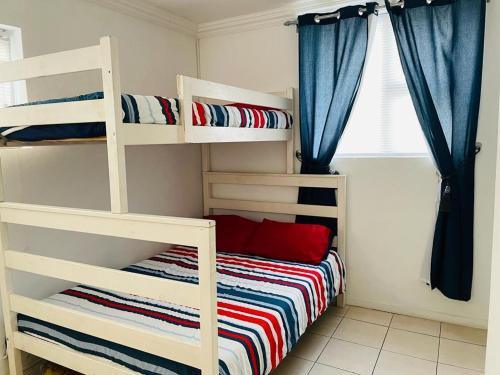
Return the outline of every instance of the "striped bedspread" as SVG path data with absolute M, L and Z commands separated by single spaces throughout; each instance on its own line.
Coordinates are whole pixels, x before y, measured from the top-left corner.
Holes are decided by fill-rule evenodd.
M 287 129 L 292 127 L 293 120 L 291 115 L 287 112 L 273 109 L 255 108 L 251 106 L 205 104 L 194 102 L 192 106 L 193 125 L 202 126 L 264 128 Z M 180 103 L 178 99 L 158 96 L 147 96 L 122 94 L 121 98 L 122 110 L 122 119 L 124 123 L 171 125 L 180 125 Z M 106 132 L 104 123 L 84 123 L 76 125 L 72 124 L 59 124 L 43 126 L 32 126 L 0 127 L 0 134 L 7 139 L 25 141 L 72 138 L 87 138 L 104 136 Z M 102 99 L 104 96 L 102 91 L 73 97 L 32 102 L 22 105 L 34 105 Z
M 219 360 L 220 375 L 251 375 L 269 374 L 294 346 L 307 327 L 324 312 L 334 297 L 344 290 L 345 271 L 342 261 L 334 251 L 318 266 L 224 253 L 217 253 Z M 79 286 L 47 298 L 46 302 L 107 318 L 161 334 L 173 335 L 188 342 L 199 342 L 199 317 L 198 310 L 177 305 L 84 286 Z M 43 338 L 79 351 L 102 357 L 144 374 L 200 374 L 199 370 L 146 353 L 50 324 L 27 316 L 19 315 L 18 320 L 20 331 Z M 178 247 L 124 269 L 127 271 L 197 284 L 197 253 L 194 248 Z

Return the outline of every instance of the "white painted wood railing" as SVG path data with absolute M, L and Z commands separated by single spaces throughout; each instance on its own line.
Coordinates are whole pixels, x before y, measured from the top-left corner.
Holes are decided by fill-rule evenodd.
M 122 367 L 81 354 L 17 331 L 16 314 L 20 313 L 58 325 L 202 369 L 202 374 L 217 375 L 218 368 L 215 244 L 215 222 L 208 220 L 129 214 L 116 214 L 100 211 L 64 208 L 16 203 L 0 203 L 1 232 L 0 251 L 0 283 L 8 344 L 9 363 L 11 374 L 22 375 L 22 365 L 19 350 L 26 351 L 85 373 L 120 374 L 127 373 Z M 132 239 L 198 247 L 199 284 L 195 285 L 60 259 L 30 254 L 9 248 L 7 239 L 7 226 L 14 224 Z M 195 345 L 181 341 L 172 336 L 155 334 L 146 330 L 54 305 L 14 293 L 11 283 L 10 270 L 22 271 L 44 276 L 135 295 L 200 309 L 200 345 Z

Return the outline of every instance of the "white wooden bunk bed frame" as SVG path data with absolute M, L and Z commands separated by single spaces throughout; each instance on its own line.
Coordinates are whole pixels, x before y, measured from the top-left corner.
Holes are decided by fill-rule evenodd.
M 181 104 L 182 125 L 170 126 L 122 123 L 117 40 L 104 36 L 99 45 L 0 64 L 0 83 L 91 70 L 102 70 L 104 99 L 0 109 L 0 126 L 14 126 L 106 122 L 110 182 L 111 212 L 6 202 L 3 193 L 3 180 L 0 172 L 0 289 L 7 341 L 7 351 L 11 375 L 23 374 L 21 350 L 85 374 L 120 375 L 135 373 L 124 367 L 91 355 L 87 355 L 18 331 L 16 314 L 22 314 L 192 366 L 200 369 L 203 375 L 218 375 L 217 316 L 215 222 L 210 220 L 134 214 L 128 213 L 126 179 L 125 145 L 227 142 L 281 141 L 287 142 L 287 174 L 263 174 L 210 172 L 210 144 L 202 144 L 203 196 L 205 215 L 216 209 L 331 217 L 338 218 L 337 250 L 345 261 L 346 177 L 339 175 L 294 175 L 293 129 L 224 128 L 193 126 L 190 110 L 193 97 L 198 97 L 266 106 L 292 111 L 294 107 L 293 90 L 288 90 L 286 98 L 182 76 L 178 76 L 178 93 Z M 66 260 L 31 254 L 10 248 L 7 231 L 12 224 L 171 244 L 191 246 L 198 248 L 199 284 L 195 285 Z M 200 309 L 200 345 L 194 345 L 109 320 L 70 310 L 18 294 L 13 287 L 12 271 L 20 271 L 183 305 Z M 211 193 L 214 184 L 333 188 L 337 189 L 337 207 L 305 204 L 217 198 Z M 44 142 L 39 144 L 81 144 L 93 140 Z M 339 296 L 337 304 L 343 305 L 343 296 Z
M 211 220 L 120 213 L 116 214 L 105 211 L 66 208 L 7 202 L 2 202 L 0 208 L 0 286 L 7 341 L 7 350 L 11 375 L 22 375 L 21 350 L 85 374 L 102 375 L 122 375 L 135 373 L 129 369 L 94 356 L 81 353 L 20 332 L 17 328 L 17 313 L 23 314 L 87 334 L 176 361 L 201 369 L 203 375 L 218 375 L 216 271 L 215 222 Z M 10 248 L 8 240 L 8 226 L 14 224 L 164 243 L 198 247 L 199 271 L 199 285 L 195 285 L 60 259 L 32 254 Z M 213 209 L 225 209 L 241 211 L 334 217 L 338 218 L 338 239 L 337 250 L 345 261 L 346 177 L 341 175 L 252 174 L 241 173 L 204 172 L 204 210 L 207 215 Z M 147 331 L 50 304 L 17 294 L 13 288 L 11 274 L 13 270 L 22 271 L 48 277 L 140 296 L 197 308 L 200 312 L 200 346 L 188 344 L 171 337 L 151 333 Z M 212 187 L 215 184 L 337 188 L 338 203 L 336 207 L 265 201 L 255 201 L 218 198 L 212 195 Z
M 121 116 L 121 86 L 119 65 L 118 42 L 116 38 L 107 36 L 101 38 L 99 45 L 33 57 L 0 64 L 0 83 L 95 70 L 101 70 L 104 99 L 4 108 L 0 110 L 0 127 L 45 125 L 58 124 L 73 124 L 89 122 L 105 122 L 110 184 L 111 208 L 112 213 L 128 213 L 128 204 L 125 147 L 131 145 L 141 145 L 195 143 L 244 142 L 279 141 L 286 142 L 287 148 L 286 157 L 287 173 L 294 173 L 294 127 L 288 129 L 246 128 L 202 126 L 193 126 L 191 110 L 194 98 L 199 98 L 242 103 L 270 107 L 290 112 L 294 112 L 294 91 L 290 88 L 280 95 L 269 94 L 179 75 L 177 79 L 178 98 L 180 102 L 180 124 L 171 126 L 154 124 L 123 124 Z M 6 146 L 80 144 L 85 143 L 104 142 L 104 138 L 90 139 L 30 142 L 7 142 Z M 203 147 L 203 153 L 208 154 L 209 147 Z

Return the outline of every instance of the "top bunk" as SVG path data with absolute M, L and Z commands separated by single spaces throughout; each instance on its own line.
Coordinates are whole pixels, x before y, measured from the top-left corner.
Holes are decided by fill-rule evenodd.
M 293 148 L 292 112 L 294 108 L 293 89 L 289 89 L 279 95 L 264 93 L 184 76 L 177 76 L 177 98 L 122 94 L 119 69 L 117 40 L 112 37 L 102 37 L 99 45 L 44 55 L 0 64 L 0 83 L 95 70 L 102 71 L 102 91 L 76 97 L 35 102 L 0 109 L 0 131 L 2 138 L 1 146 L 14 147 L 22 146 L 106 143 L 111 146 L 196 143 L 283 141 Z M 216 104 L 208 104 L 209 100 Z

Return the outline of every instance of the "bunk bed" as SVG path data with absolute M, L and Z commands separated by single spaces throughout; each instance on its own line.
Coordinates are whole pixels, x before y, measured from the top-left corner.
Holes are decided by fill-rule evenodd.
M 164 123 L 125 123 L 122 102 L 127 95 L 122 96 L 118 56 L 118 41 L 110 36 L 101 38 L 99 45 L 34 57 L 0 64 L 0 83 L 95 70 L 102 71 L 102 96 L 97 93 L 84 97 L 40 102 L 0 109 L 0 126 L 4 131 L 4 146 L 66 145 L 103 142 L 107 144 L 112 212 L 123 213 L 128 211 L 125 146 L 140 145 L 198 143 L 206 144 L 225 142 L 286 142 L 287 148 L 286 157 L 287 173 L 294 173 L 294 139 L 290 113 L 294 111 L 293 89 L 289 89 L 277 95 L 250 90 L 184 76 L 177 76 L 177 98 L 157 98 L 179 104 L 173 113 L 179 119 L 171 121 L 171 126 Z M 38 139 L 34 142 L 25 142 L 8 139 L 16 134 L 4 129 L 16 129 L 27 127 L 79 126 L 88 128 L 89 124 L 104 124 L 106 136 L 92 137 L 83 136 L 66 139 Z M 196 126 L 197 118 L 193 122 L 193 114 L 201 104 L 200 100 L 210 100 L 230 104 L 233 111 L 238 112 L 231 121 L 200 123 L 213 126 Z M 261 111 L 258 116 L 286 114 L 285 121 L 254 121 L 249 128 L 238 113 L 245 110 L 251 113 Z M 50 131 L 40 132 L 50 138 Z M 209 148 L 203 147 L 203 153 L 208 152 Z M 265 123 L 273 127 L 262 127 Z M 147 101 L 147 97 L 139 97 Z
M 105 122 L 106 139 L 80 139 L 31 142 L 27 144 L 68 145 L 83 142 L 107 142 L 112 212 L 6 202 L 3 196 L 3 181 L 0 173 L 0 288 L 7 340 L 7 351 L 11 375 L 22 375 L 21 350 L 85 374 L 171 373 L 213 375 L 268 374 L 294 346 L 307 327 L 321 315 L 335 298 L 342 305 L 345 286 L 345 267 L 346 177 L 339 175 L 297 175 L 293 173 L 293 130 L 194 126 L 191 110 L 194 96 L 292 111 L 294 97 L 284 98 L 181 76 L 178 81 L 181 122 L 174 126 L 123 123 L 116 41 L 106 36 L 98 46 L 27 59 L 0 65 L 0 82 L 98 69 L 102 69 L 104 98 L 0 109 L 0 127 Z M 125 146 L 133 144 L 169 144 L 174 143 L 202 143 L 203 207 L 205 216 L 216 210 L 227 210 L 273 214 L 304 215 L 338 218 L 336 248 L 318 265 L 314 266 L 293 262 L 216 252 L 216 229 L 214 220 L 132 214 L 127 212 Z M 175 245 L 153 258 L 119 270 L 34 254 L 10 247 L 7 234 L 12 224 Z M 287 141 L 287 174 L 227 173 L 210 171 L 210 142 Z M 279 201 L 228 199 L 214 195 L 214 185 L 223 185 L 332 188 L 337 190 L 337 206 L 306 205 Z M 72 282 L 78 285 L 42 301 L 17 293 L 11 276 L 14 270 Z M 8 147 L 27 143 L 8 143 Z M 260 321 L 248 321 L 260 315 Z

